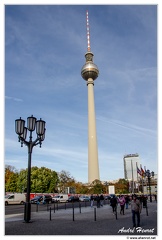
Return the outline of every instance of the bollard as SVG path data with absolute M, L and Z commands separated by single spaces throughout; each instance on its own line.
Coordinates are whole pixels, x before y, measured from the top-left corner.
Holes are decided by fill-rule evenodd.
M 47 204 L 47 211 L 49 211 L 48 205 L 48 201 Z
M 57 202 L 57 211 L 58 209 L 58 200 Z
M 80 212 L 81 214 L 81 205 L 79 201 L 79 206 Z
M 50 208 L 50 222 L 51 220 L 51 206 Z
M 96 221 L 96 206 L 94 209 L 94 221 Z
M 55 202 L 54 204 L 54 214 L 55 212 Z
M 117 207 L 116 210 L 116 214 L 115 212 L 116 218 L 117 221 Z
M 146 203 L 146 214 L 148 217 L 148 208 Z
M 116 221 L 118 218 L 117 209 L 117 205 L 116 207 L 115 212 Z
M 65 203 L 65 211 L 66 209 L 66 201 Z
M 36 204 L 36 212 L 38 212 L 38 204 Z
M 72 210 L 73 208 L 73 222 L 74 220 L 74 203 L 73 206 Z

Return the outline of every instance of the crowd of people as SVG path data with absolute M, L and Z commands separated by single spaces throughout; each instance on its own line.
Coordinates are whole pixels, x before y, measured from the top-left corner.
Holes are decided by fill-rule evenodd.
M 131 208 L 130 209 L 132 213 L 132 219 L 133 227 L 139 227 L 140 225 L 140 215 L 142 207 L 145 208 L 147 207 L 147 196 L 143 195 L 136 196 L 138 195 L 134 194 L 131 194 L 133 195 L 119 195 L 118 197 L 114 195 L 109 199 L 110 207 L 111 205 L 113 214 L 115 214 L 117 210 L 117 207 L 119 204 L 120 208 L 120 213 L 121 215 L 125 215 L 125 209 Z M 97 196 L 95 196 L 92 194 L 90 198 L 91 203 L 91 207 L 93 207 L 95 199 L 97 202 L 97 208 L 102 207 L 103 207 L 104 196 L 101 194 L 102 195 L 97 194 Z M 155 201 L 157 201 L 156 195 L 155 197 Z
M 140 214 L 143 206 L 143 208 L 146 208 L 147 206 L 147 199 L 148 197 L 144 195 L 139 195 L 134 194 L 130 195 L 121 195 L 118 197 L 115 196 L 115 194 L 111 200 L 110 199 L 110 204 L 112 208 L 113 213 L 116 211 L 118 203 L 120 206 L 120 214 L 126 215 L 125 214 L 125 209 L 128 209 L 129 205 L 132 213 L 132 217 L 133 227 L 139 227 L 140 225 Z M 157 196 L 153 196 L 155 197 L 155 201 L 157 201 Z

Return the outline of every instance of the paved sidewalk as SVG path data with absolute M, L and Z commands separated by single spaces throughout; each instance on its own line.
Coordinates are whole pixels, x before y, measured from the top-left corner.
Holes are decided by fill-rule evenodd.
M 74 208 L 74 216 L 72 209 L 65 209 L 53 211 L 51 211 L 51 221 L 50 218 L 50 211 L 46 211 L 34 212 L 31 213 L 31 223 L 23 223 L 23 214 L 5 215 L 5 235 L 128 235 L 152 235 L 157 236 L 157 204 L 153 202 L 148 204 L 149 210 L 148 208 L 149 214 L 147 217 L 145 208 L 142 210 L 141 217 L 141 228 L 137 229 L 133 228 L 132 225 L 131 212 L 130 208 L 125 210 L 125 215 L 120 215 L 118 206 L 118 217 L 117 221 L 114 215 L 113 215 L 111 207 L 109 205 L 105 205 L 99 208 L 92 208 L 88 206 L 81 208 L 81 214 L 79 208 Z M 96 212 L 96 219 L 95 216 L 95 210 Z

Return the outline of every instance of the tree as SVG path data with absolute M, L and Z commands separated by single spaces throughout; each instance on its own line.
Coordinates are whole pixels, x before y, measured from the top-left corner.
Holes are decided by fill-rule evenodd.
M 59 182 L 58 176 L 56 172 L 50 169 L 43 167 L 40 168 L 36 167 L 32 167 L 31 174 L 31 191 L 34 192 L 54 192 L 57 186 L 58 180 Z
M 27 192 L 27 169 L 22 169 L 19 173 L 17 181 L 17 186 L 18 192 Z
M 104 192 L 105 187 L 101 182 L 101 181 L 97 179 L 95 180 L 91 183 L 91 189 L 90 187 L 89 193 L 100 194 Z
M 74 179 L 70 174 L 70 173 L 64 170 L 62 170 L 59 175 L 59 185 L 58 185 L 60 193 L 61 192 L 65 192 L 65 188 L 67 187 L 71 187 L 71 185 L 73 185 L 75 181 Z
M 10 175 L 16 171 L 15 167 L 10 165 L 5 165 L 5 183 L 7 183 L 10 177 Z
M 43 193 L 44 192 L 55 192 L 59 179 L 57 173 L 54 171 L 50 169 L 43 167 L 39 168 L 35 166 L 34 165 L 31 169 L 31 192 Z M 19 192 L 24 191 L 26 192 L 27 186 L 27 178 L 28 170 L 26 169 L 22 169 L 19 174 L 17 184 L 19 191 Z
M 17 190 L 17 185 L 18 173 L 16 169 L 15 168 L 15 167 L 8 165 L 6 165 L 5 168 L 5 191 L 8 192 L 16 192 Z
M 76 190 L 76 193 L 79 194 L 88 194 L 89 192 L 89 190 L 87 186 L 85 186 L 80 182 L 76 182 L 75 181 L 74 186 Z
M 118 179 L 120 180 L 116 183 L 115 184 L 115 189 L 116 193 L 121 194 L 125 194 L 129 192 L 129 182 L 125 179 Z

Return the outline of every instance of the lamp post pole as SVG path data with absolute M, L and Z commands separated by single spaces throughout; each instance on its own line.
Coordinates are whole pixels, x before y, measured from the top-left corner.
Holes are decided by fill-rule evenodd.
M 30 193 L 31 177 L 31 165 L 32 151 L 33 147 L 39 144 L 41 148 L 42 141 L 44 141 L 45 137 L 45 121 L 41 120 L 42 119 L 38 120 L 32 115 L 32 116 L 27 118 L 27 127 L 25 127 L 25 122 L 22 118 L 15 120 L 15 130 L 18 135 L 19 142 L 21 142 L 21 146 L 22 148 L 24 143 L 28 148 L 28 165 L 27 184 L 27 191 L 25 207 L 24 214 L 24 219 L 26 223 L 30 223 L 31 213 Z M 33 142 L 32 139 L 32 133 L 35 129 L 36 127 L 36 132 L 37 136 L 35 140 Z M 27 134 L 27 130 L 28 130 L 30 134 L 29 137 L 29 141 L 26 141 Z
M 109 185 L 107 181 L 104 183 L 106 187 L 106 194 L 108 194 L 108 185 Z
M 30 194 L 30 190 L 31 176 L 31 166 L 32 150 L 33 146 L 32 145 L 32 140 L 29 140 L 28 149 L 28 168 L 27 183 L 27 190 L 26 203 L 24 215 L 24 220 L 27 222 L 29 222 L 31 217 L 30 215 L 31 211 Z
M 151 203 L 152 201 L 151 191 L 150 180 L 150 176 L 149 174 L 148 179 L 149 189 L 150 201 Z
M 152 202 L 151 188 L 151 177 L 154 177 L 154 173 L 153 170 L 150 174 L 150 170 L 147 170 L 146 173 L 146 175 L 148 179 L 149 188 L 150 202 Z

